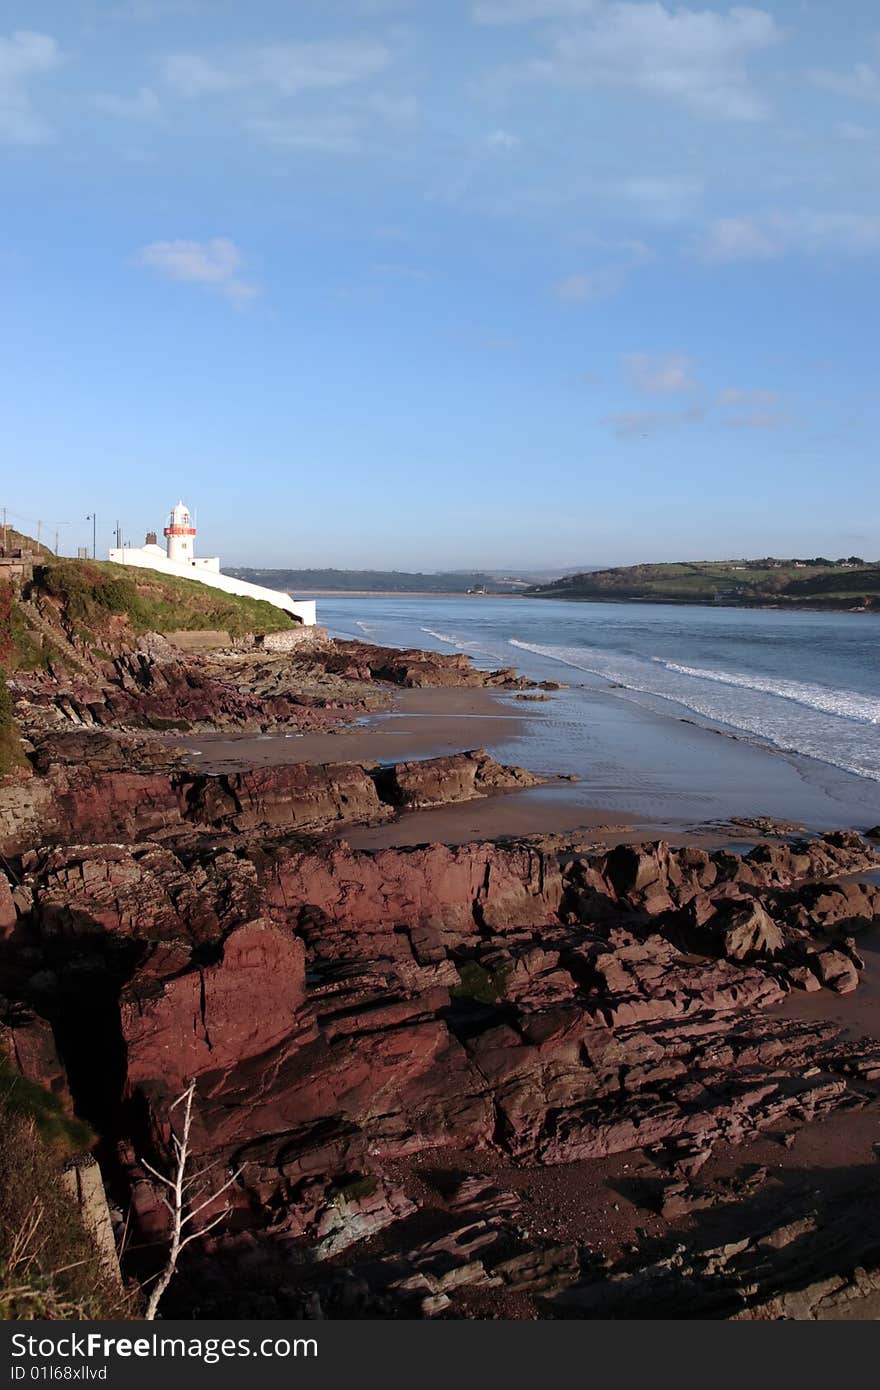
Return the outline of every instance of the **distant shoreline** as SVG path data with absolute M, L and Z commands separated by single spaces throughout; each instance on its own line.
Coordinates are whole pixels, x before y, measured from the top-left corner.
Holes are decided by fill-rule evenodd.
M 873 616 L 880 616 L 880 607 L 856 607 L 844 603 L 788 602 L 733 601 L 721 602 L 710 599 L 680 599 L 650 596 L 614 597 L 610 596 L 538 593 L 521 596 L 538 600 L 557 600 L 572 603 L 591 603 L 627 605 L 638 604 L 687 608 L 793 612 L 831 612 Z
M 416 598 L 439 599 L 491 599 L 506 600 L 524 598 L 540 600 L 553 599 L 570 603 L 589 603 L 626 605 L 643 604 L 681 608 L 741 609 L 793 612 L 834 612 L 873 616 L 880 616 L 880 609 L 853 607 L 845 605 L 786 602 L 720 602 L 696 599 L 680 600 L 647 596 L 637 597 L 618 597 L 591 595 L 500 593 L 470 594 L 452 591 L 355 590 L 331 590 L 309 589 L 297 591 L 297 598 Z
M 506 599 L 524 597 L 522 593 L 500 593 L 470 594 L 459 591 L 444 591 L 436 590 L 424 591 L 402 590 L 341 590 L 337 589 L 327 590 L 311 588 L 297 590 L 297 598 L 363 597 L 368 598 L 376 597 L 397 598 L 444 598 L 467 599 L 479 598 Z

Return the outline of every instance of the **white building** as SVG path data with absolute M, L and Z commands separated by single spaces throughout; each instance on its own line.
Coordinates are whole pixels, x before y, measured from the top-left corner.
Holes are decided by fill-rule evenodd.
M 197 558 L 194 553 L 195 529 L 187 506 L 180 500 L 170 513 L 169 522 L 164 529 L 166 548 L 159 546 L 155 533 L 148 533 L 144 546 L 112 548 L 107 558 L 116 563 L 149 569 L 202 583 L 231 594 L 262 600 L 283 609 L 305 626 L 314 626 L 316 622 L 316 605 L 314 600 L 296 601 L 289 594 L 251 583 L 221 573 L 219 557 Z

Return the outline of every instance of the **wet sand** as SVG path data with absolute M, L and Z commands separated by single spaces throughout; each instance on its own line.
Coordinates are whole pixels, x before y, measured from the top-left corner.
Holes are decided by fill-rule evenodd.
M 527 723 L 540 716 L 542 705 L 523 704 L 523 714 L 515 704 L 504 702 L 494 690 L 465 688 L 395 691 L 395 710 L 368 715 L 352 724 L 325 733 L 252 735 L 199 734 L 173 740 L 190 751 L 192 767 L 207 773 L 227 772 L 248 767 L 262 767 L 295 763 L 386 762 L 425 758 L 526 739 Z
M 511 693 L 482 688 L 394 690 L 394 710 L 372 713 L 332 732 L 304 734 L 199 734 L 173 740 L 189 749 L 191 769 L 213 774 L 292 763 L 377 763 L 423 759 L 484 747 L 499 761 L 520 765 L 550 778 L 581 772 L 575 781 L 490 796 L 477 801 L 406 813 L 388 825 L 351 828 L 344 837 L 360 849 L 440 841 L 451 843 L 498 836 L 583 833 L 598 842 L 663 838 L 708 846 L 752 844 L 756 836 L 725 825 L 734 817 L 764 816 L 792 821 L 812 834 L 850 824 L 831 770 L 685 720 L 653 715 L 598 691 L 593 694 L 594 721 L 584 745 L 583 734 L 566 742 L 567 706 L 575 691 L 564 689 L 541 702 L 519 701 Z

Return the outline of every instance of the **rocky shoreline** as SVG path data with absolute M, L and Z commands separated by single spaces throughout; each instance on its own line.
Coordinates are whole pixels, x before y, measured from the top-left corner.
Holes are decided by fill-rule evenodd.
M 349 825 L 389 822 L 409 807 L 446 805 L 538 783 L 530 772 L 497 764 L 481 749 L 417 761 L 297 763 L 212 775 L 194 771 L 157 728 L 320 730 L 390 705 L 396 688 L 528 688 L 514 672 L 478 673 L 465 658 L 327 642 L 275 656 L 254 647 L 184 657 L 154 637 L 86 672 L 46 669 L 11 681 L 29 765 L 0 786 L 0 1046 L 10 1062 L 91 1125 L 118 1230 L 127 1229 L 124 1274 L 140 1281 L 161 1262 L 170 1227 L 157 1172 L 172 1163 L 177 1097 L 195 1079 L 191 1159 L 215 1192 L 195 1222 L 213 1228 L 188 1248 L 162 1305 L 167 1317 L 864 1317 L 880 1296 L 879 1041 L 788 1007 L 794 999 L 847 998 L 863 985 L 865 951 L 880 912 L 880 852 L 854 831 L 803 839 L 784 826 L 746 854 L 654 842 L 610 847 L 583 837 L 538 836 L 357 851 L 338 836 Z M 799 1155 L 817 1150 L 820 1180 Z

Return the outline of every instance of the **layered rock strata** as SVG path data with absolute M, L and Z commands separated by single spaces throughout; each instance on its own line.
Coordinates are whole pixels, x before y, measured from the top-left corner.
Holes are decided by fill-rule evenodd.
M 344 844 L 255 842 L 242 829 L 201 844 L 85 844 L 30 851 L 0 888 L 7 1049 L 23 1069 L 68 1088 L 77 1108 L 101 1134 L 105 1176 L 145 1248 L 167 1229 L 161 1195 L 141 1160 L 168 1165 L 174 1100 L 191 1077 L 197 1080 L 192 1162 L 219 1187 L 231 1171 L 239 1176 L 202 1220 L 224 1211 L 224 1221 L 181 1270 L 167 1308 L 218 1315 L 479 1315 L 480 1298 L 509 1299 L 552 1316 L 625 1316 L 656 1291 L 661 1303 L 686 1296 L 695 1278 L 715 1291 L 699 1306 L 722 1315 L 785 1316 L 798 1263 L 762 1254 L 787 1246 L 778 1221 L 754 1226 L 741 1249 L 723 1256 L 701 1234 L 676 1258 L 648 1250 L 598 1269 L 588 1240 L 559 1241 L 532 1227 L 510 1182 L 515 1174 L 643 1155 L 659 1178 L 662 1203 L 687 1202 L 715 1154 L 877 1105 L 880 1043 L 779 1007 L 790 992 L 853 991 L 864 966 L 855 939 L 880 915 L 880 888 L 857 877 L 880 866 L 879 853 L 852 833 L 757 848 L 746 856 L 653 844 L 602 851 L 535 841 L 356 852 Z M 830 1298 L 874 1279 L 876 1184 L 838 1262 L 812 1226 L 812 1274 L 834 1265 L 832 1284 L 805 1300 L 816 1317 Z M 453 1182 L 424 1176 L 449 1150 L 474 1157 Z

